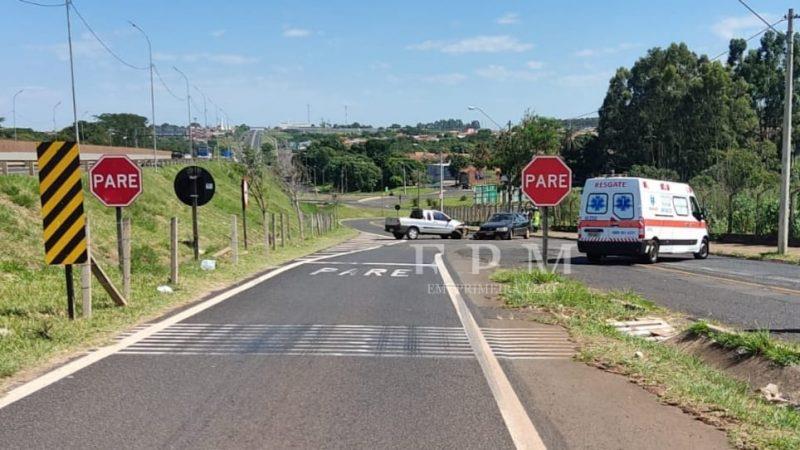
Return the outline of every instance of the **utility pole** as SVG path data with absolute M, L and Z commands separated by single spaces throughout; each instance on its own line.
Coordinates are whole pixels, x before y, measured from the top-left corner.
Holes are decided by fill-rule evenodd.
M 787 250 L 789 237 L 789 218 L 788 209 L 790 201 L 791 158 L 792 154 L 791 141 L 793 86 L 793 24 L 794 14 L 793 9 L 789 9 L 786 17 L 787 21 L 787 51 L 785 61 L 785 68 L 786 76 L 785 85 L 782 154 L 782 160 L 778 240 L 778 254 L 785 254 Z
M 155 116 L 154 95 L 154 67 L 152 57 L 152 49 L 151 42 L 147 34 L 141 28 L 131 21 L 128 21 L 131 25 L 142 33 L 146 40 L 148 45 L 149 63 L 150 89 L 151 117 L 153 148 L 153 163 L 154 167 L 157 167 L 157 137 Z
M 53 134 L 55 135 L 57 131 L 56 117 L 56 113 L 57 107 L 61 105 L 61 101 L 59 100 L 53 107 Z
M 440 189 L 439 195 L 440 197 L 440 211 L 444 211 L 443 205 L 444 201 L 444 191 L 443 182 L 444 184 L 443 175 L 444 171 L 443 166 L 443 149 L 440 145 L 440 152 L 439 150 L 440 156 L 439 160 L 440 168 L 440 181 L 439 179 Z
M 194 148 L 193 143 L 192 135 L 192 131 L 191 104 L 191 99 L 190 92 L 189 83 L 188 79 L 185 74 L 178 69 L 174 65 L 173 68 L 176 71 L 184 78 L 186 90 L 187 110 L 188 125 L 187 132 L 188 130 L 188 135 L 190 151 L 192 158 L 196 157 Z
M 12 98 L 12 112 L 14 135 L 14 140 L 17 141 L 17 136 L 16 115 L 16 97 L 24 91 L 24 89 L 20 89 L 20 90 L 16 92 Z

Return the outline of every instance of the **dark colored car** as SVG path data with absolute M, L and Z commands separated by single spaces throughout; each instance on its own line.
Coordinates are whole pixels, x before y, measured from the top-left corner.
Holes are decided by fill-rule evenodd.
M 493 214 L 488 221 L 484 223 L 474 235 L 474 239 L 510 239 L 515 236 L 522 236 L 526 238 L 530 238 L 531 224 L 529 219 L 526 215 L 519 213 L 504 213 Z

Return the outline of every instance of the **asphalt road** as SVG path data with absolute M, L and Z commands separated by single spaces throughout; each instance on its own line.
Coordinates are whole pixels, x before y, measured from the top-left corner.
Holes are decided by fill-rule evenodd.
M 569 262 L 568 275 L 595 287 L 608 290 L 633 291 L 663 306 L 686 313 L 694 317 L 710 319 L 746 329 L 766 329 L 785 339 L 800 340 L 800 266 L 711 255 L 707 260 L 694 260 L 691 255 L 663 257 L 659 263 L 654 265 L 638 264 L 629 258 L 609 258 L 601 265 L 592 265 L 578 252 L 574 241 L 550 239 L 549 258 L 554 261 L 559 257 Z M 490 241 L 501 250 L 500 267 L 526 267 L 533 257 L 522 244 L 536 244 L 541 250 L 541 238 L 534 238 L 527 241 L 519 238 L 512 241 Z M 351 221 L 352 226 L 362 230 L 386 235 L 374 220 Z M 441 240 L 435 237 L 427 237 L 425 242 L 434 240 L 447 245 L 465 246 L 469 244 L 490 243 L 486 241 L 457 241 Z M 492 253 L 485 248 L 478 254 L 488 261 Z
M 486 283 L 485 274 L 470 275 L 470 258 L 461 257 L 467 242 L 426 239 L 411 243 L 371 234 L 299 260 L 259 282 L 243 286 L 224 301 L 199 305 L 136 331 L 103 359 L 53 377 L 48 385 L 5 406 L 0 397 L 0 448 L 466 448 L 495 449 L 514 448 L 516 443 L 535 443 L 539 436 L 547 448 L 727 448 L 725 434 L 655 400 L 649 393 L 621 378 L 570 360 L 575 350 L 564 329 L 523 320 L 500 320 L 509 313 L 479 294 L 461 300 L 443 285 Z M 413 244 L 444 244 L 448 260 L 443 263 L 433 257 L 441 250 Z M 375 232 L 369 221 L 359 221 L 355 226 Z

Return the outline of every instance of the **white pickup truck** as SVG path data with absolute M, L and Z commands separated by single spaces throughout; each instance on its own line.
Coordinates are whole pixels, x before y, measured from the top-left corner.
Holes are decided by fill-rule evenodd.
M 462 222 L 452 219 L 442 212 L 435 210 L 429 210 L 413 209 L 409 218 L 389 217 L 385 219 L 385 231 L 392 233 L 396 239 L 402 239 L 404 236 L 411 240 L 417 239 L 418 235 L 438 235 L 444 238 L 460 239 L 466 235 L 467 230 L 465 226 Z

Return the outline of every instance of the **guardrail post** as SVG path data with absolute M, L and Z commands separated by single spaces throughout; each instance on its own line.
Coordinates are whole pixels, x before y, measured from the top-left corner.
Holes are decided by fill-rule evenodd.
M 30 176 L 34 176 L 35 174 L 35 170 L 34 161 L 28 161 L 27 163 L 28 173 Z
M 0 163 L 0 173 L 3 175 L 8 175 L 9 171 L 8 167 L 8 163 L 7 161 L 3 161 L 1 162 Z
M 237 215 L 232 215 L 231 230 L 231 242 L 232 262 L 234 265 L 238 264 L 239 253 L 238 250 L 238 236 Z
M 286 236 L 285 232 L 286 228 L 285 214 L 281 212 L 280 217 L 280 227 L 281 243 L 281 247 L 285 247 L 286 243 Z
M 273 251 L 276 250 L 277 245 L 276 222 L 276 217 L 275 213 L 270 213 L 271 221 L 271 226 L 270 241 L 271 247 Z
M 123 229 L 122 238 L 122 248 L 123 252 L 122 257 L 122 262 L 123 294 L 126 300 L 129 302 L 131 301 L 131 219 L 126 217 L 123 221 L 122 231 Z
M 178 248 L 178 217 L 172 217 L 170 221 L 170 280 L 173 285 L 177 285 L 179 276 L 178 271 L 179 267 Z

